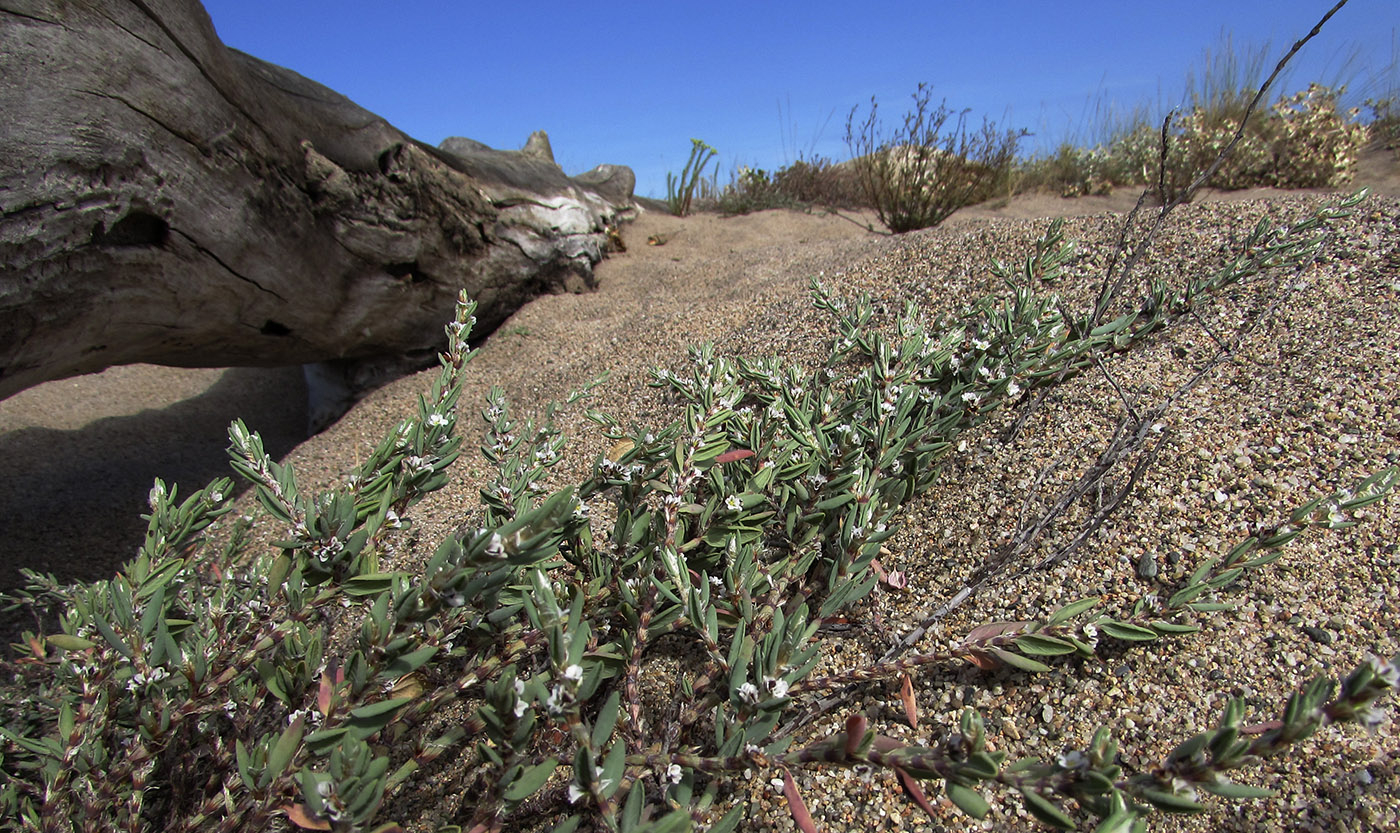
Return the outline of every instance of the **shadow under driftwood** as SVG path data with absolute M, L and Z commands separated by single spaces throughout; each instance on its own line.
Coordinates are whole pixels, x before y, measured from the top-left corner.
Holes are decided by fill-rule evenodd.
M 269 455 L 280 459 L 306 437 L 306 386 L 299 367 L 185 371 L 194 385 L 207 380 L 205 390 L 172 402 L 167 398 L 179 392 L 158 388 L 170 368 L 117 368 L 121 376 L 110 384 L 106 413 L 122 408 L 110 399 L 144 395 L 170 404 L 100 417 L 84 424 L 76 415 L 94 408 L 62 380 L 30 390 L 0 405 L 0 459 L 5 460 L 6 472 L 0 487 L 0 593 L 23 585 L 21 567 L 52 573 L 63 582 L 109 578 L 136 553 L 144 536 L 147 495 L 155 477 L 179 486 L 183 495 L 231 472 L 226 451 L 228 422 L 237 417 L 262 435 Z M 31 621 L 24 611 L 0 612 L 0 645 L 9 645 Z M 143 383 L 158 387 L 142 393 Z M 236 492 L 247 487 L 235 480 Z

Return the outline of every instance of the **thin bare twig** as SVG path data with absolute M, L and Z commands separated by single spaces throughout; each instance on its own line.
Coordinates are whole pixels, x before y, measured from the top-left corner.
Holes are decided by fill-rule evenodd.
M 1129 399 L 1107 367 L 1097 355 L 1093 355 L 1092 358 L 1096 367 L 1100 370 L 1118 395 L 1129 415 L 1136 424 L 1141 422 L 1131 400 Z

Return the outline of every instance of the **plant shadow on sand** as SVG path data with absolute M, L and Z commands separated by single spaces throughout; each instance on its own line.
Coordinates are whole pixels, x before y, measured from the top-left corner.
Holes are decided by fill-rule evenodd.
M 156 477 L 179 484 L 184 492 L 227 474 L 228 421 L 240 415 L 257 422 L 272 456 L 282 458 L 305 439 L 305 385 L 299 368 L 243 368 L 196 370 L 138 365 L 51 383 L 21 393 L 0 405 L 0 458 L 6 460 L 9 475 L 0 497 L 4 533 L 0 538 L 0 590 L 21 584 L 20 568 L 51 572 L 64 581 L 90 581 L 110 577 L 136 553 L 145 532 L 146 496 Z M 6 645 L 16 637 L 20 628 L 33 625 L 9 611 L 0 615 L 0 632 Z

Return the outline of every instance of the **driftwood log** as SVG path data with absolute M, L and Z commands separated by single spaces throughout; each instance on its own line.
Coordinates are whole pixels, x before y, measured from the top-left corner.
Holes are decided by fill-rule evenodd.
M 615 223 L 633 211 L 631 170 L 608 164 L 571 179 L 555 164 L 545 135 L 537 132 L 522 151 L 497 151 L 467 139 L 448 139 L 437 149 L 414 140 L 339 94 L 290 71 L 225 47 L 197 0 L 0 0 L 0 363 L 0 399 L 40 382 L 138 361 L 180 366 L 284 365 L 325 362 L 323 378 L 340 375 L 359 360 L 420 360 L 437 350 L 459 289 L 478 300 L 481 326 L 489 329 L 537 294 L 589 289 Z

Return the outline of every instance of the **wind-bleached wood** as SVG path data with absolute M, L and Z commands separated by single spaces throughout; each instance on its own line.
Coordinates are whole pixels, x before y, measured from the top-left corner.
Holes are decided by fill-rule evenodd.
M 605 253 L 610 227 L 633 211 L 631 170 L 607 165 L 571 179 L 555 164 L 544 133 L 536 133 L 523 151 L 498 151 L 463 138 L 428 147 L 323 85 L 222 45 L 204 9 L 195 0 L 74 0 L 62 3 L 0 0 L 0 362 L 0 398 L 41 382 L 133 362 L 188 366 L 276 365 L 432 356 L 461 288 L 477 299 L 482 326 L 488 328 L 540 293 L 586 290 L 594 285 L 593 266 Z

